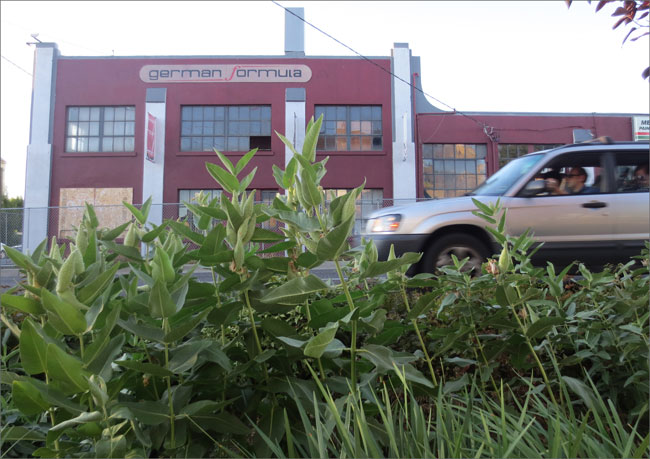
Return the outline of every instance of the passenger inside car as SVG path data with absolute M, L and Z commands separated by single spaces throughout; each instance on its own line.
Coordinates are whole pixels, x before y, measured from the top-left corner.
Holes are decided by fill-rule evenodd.
M 637 166 L 634 172 L 634 177 L 636 182 L 637 188 L 649 188 L 649 164 L 645 163 Z
M 555 179 L 547 179 L 547 186 L 551 194 L 556 195 L 583 194 L 597 193 L 601 190 L 594 186 L 587 186 L 585 185 L 588 175 L 584 168 L 577 166 L 570 168 L 560 183 Z

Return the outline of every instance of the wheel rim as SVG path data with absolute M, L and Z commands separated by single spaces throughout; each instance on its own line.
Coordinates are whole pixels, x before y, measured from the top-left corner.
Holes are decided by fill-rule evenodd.
M 480 269 L 483 262 L 483 258 L 478 251 L 470 247 L 464 246 L 452 246 L 444 249 L 440 252 L 436 260 L 435 265 L 436 268 L 440 268 L 444 266 L 453 265 L 452 254 L 456 256 L 459 261 L 469 257 L 469 259 L 463 266 L 462 271 L 465 272 L 474 269 L 474 272 L 480 272 Z

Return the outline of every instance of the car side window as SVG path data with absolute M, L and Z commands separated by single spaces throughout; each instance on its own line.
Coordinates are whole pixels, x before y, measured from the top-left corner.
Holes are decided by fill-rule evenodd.
M 616 155 L 615 180 L 615 189 L 617 193 L 626 193 L 649 192 L 649 167 L 647 154 L 641 154 L 625 153 Z
M 603 192 L 603 169 L 601 165 L 601 153 L 571 153 L 563 155 L 550 162 L 537 172 L 533 178 L 524 189 L 524 195 L 535 197 L 597 194 Z

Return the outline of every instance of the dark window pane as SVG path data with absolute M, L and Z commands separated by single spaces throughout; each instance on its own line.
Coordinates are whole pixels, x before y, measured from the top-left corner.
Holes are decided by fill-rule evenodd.
M 382 137 L 373 137 L 373 150 L 382 150 L 383 147 L 382 142 Z
M 250 149 L 257 148 L 261 150 L 271 150 L 271 136 L 250 136 Z M 320 138 L 319 141 L 320 144 Z

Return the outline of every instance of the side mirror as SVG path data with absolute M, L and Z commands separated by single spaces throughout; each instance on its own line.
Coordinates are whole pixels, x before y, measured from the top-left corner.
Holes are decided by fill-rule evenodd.
M 524 188 L 520 191 L 519 196 L 526 197 L 530 197 L 535 196 L 546 191 L 546 181 L 542 179 L 534 180 L 527 183 Z

